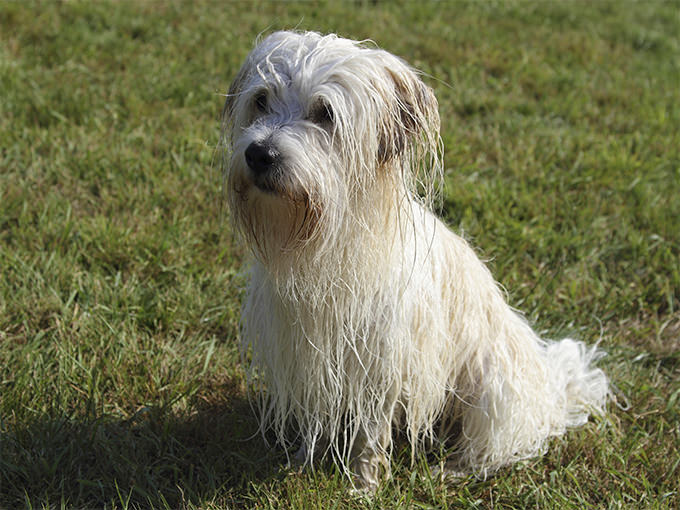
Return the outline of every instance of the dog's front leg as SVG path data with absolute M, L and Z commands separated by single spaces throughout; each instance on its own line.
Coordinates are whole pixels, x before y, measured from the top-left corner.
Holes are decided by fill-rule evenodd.
M 299 448 L 293 455 L 289 457 L 287 467 L 291 469 L 299 470 L 303 470 L 311 466 L 321 458 L 322 458 L 328 448 L 328 442 L 325 438 L 320 438 L 312 443 L 312 447 L 307 441 L 303 440 Z
M 391 426 L 389 422 L 380 425 L 376 424 L 370 434 L 365 431 L 360 432 L 353 446 L 352 453 L 351 468 L 355 485 L 358 490 L 372 493 L 376 491 L 381 479 L 390 475 L 390 464 L 387 452 L 390 446 L 391 432 Z
M 309 449 L 304 441 L 299 448 L 292 456 L 288 458 L 287 468 L 297 470 L 302 470 L 308 461 Z

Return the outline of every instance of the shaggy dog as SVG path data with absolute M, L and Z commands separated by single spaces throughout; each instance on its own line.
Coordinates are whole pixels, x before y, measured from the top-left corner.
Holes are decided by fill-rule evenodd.
M 603 413 L 609 392 L 607 377 L 592 364 L 601 353 L 574 340 L 543 341 L 506 302 L 502 291 L 470 246 L 434 216 L 430 207 L 442 174 L 440 122 L 434 93 L 404 61 L 372 45 L 316 33 L 277 32 L 263 39 L 249 55 L 230 88 L 224 109 L 225 183 L 234 226 L 255 257 L 242 313 L 242 349 L 251 356 L 250 380 L 258 389 L 262 427 L 272 429 L 285 448 L 301 442 L 296 458 L 305 465 L 328 452 L 359 486 L 372 490 L 389 471 L 394 432 L 403 432 L 415 452 L 443 442 L 452 447 L 452 460 L 458 469 L 485 475 L 506 464 L 542 453 L 547 439 L 586 422 L 590 412 Z

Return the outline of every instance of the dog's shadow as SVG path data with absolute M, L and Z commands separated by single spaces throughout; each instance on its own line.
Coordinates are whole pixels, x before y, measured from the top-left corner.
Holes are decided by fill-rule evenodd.
M 225 391 L 226 398 L 192 405 L 191 412 L 173 412 L 162 406 L 141 408 L 133 417 L 124 420 L 101 416 L 77 419 L 64 417 L 37 418 L 28 425 L 0 428 L 0 508 L 19 508 L 27 505 L 37 508 L 60 504 L 75 508 L 184 508 L 217 499 L 237 505 L 247 493 L 250 484 L 283 477 L 285 458 L 278 449 L 271 449 L 257 432 L 257 423 L 248 400 L 234 392 Z

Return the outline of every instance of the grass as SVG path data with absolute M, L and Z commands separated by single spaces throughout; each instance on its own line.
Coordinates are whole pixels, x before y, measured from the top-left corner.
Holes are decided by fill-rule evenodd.
M 148 2 L 0 3 L 0 508 L 201 508 L 678 508 L 680 496 L 680 7 L 677 2 L 309 3 Z M 256 435 L 236 346 L 244 258 L 220 209 L 220 175 L 215 160 L 222 95 L 258 33 L 280 27 L 334 31 L 353 38 L 370 38 L 427 72 L 440 102 L 446 155 L 446 189 L 441 213 L 452 227 L 472 240 L 509 292 L 510 300 L 547 336 L 573 335 L 602 345 L 610 355 L 601 363 L 631 409 L 612 406 L 609 416 L 553 442 L 546 456 L 511 467 L 484 481 L 465 478 L 444 483 L 431 477 L 424 458 L 412 469 L 405 451 L 392 463 L 395 474 L 370 502 L 349 495 L 347 481 L 330 466 L 302 475 L 284 470 L 285 456 Z

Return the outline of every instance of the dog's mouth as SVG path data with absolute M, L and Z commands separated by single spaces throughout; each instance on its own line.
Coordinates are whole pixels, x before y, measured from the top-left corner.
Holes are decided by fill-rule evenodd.
M 253 187 L 264 195 L 274 198 L 278 198 L 297 203 L 301 201 L 304 197 L 304 193 L 298 192 L 293 184 L 289 180 L 284 177 L 284 169 L 280 167 L 276 167 L 266 174 L 257 175 L 251 171 L 247 177 Z
M 231 204 L 236 206 L 243 231 L 250 240 L 252 246 L 262 259 L 269 258 L 272 247 L 276 247 L 277 252 L 289 252 L 297 250 L 315 236 L 322 212 L 321 204 L 311 199 L 307 192 L 293 192 L 277 183 L 265 181 L 257 182 L 253 179 L 247 177 L 232 185 L 234 200 Z
M 281 195 L 281 189 L 279 185 L 275 180 L 268 178 L 262 178 L 256 177 L 252 180 L 255 187 L 260 191 L 265 194 L 270 195 Z

